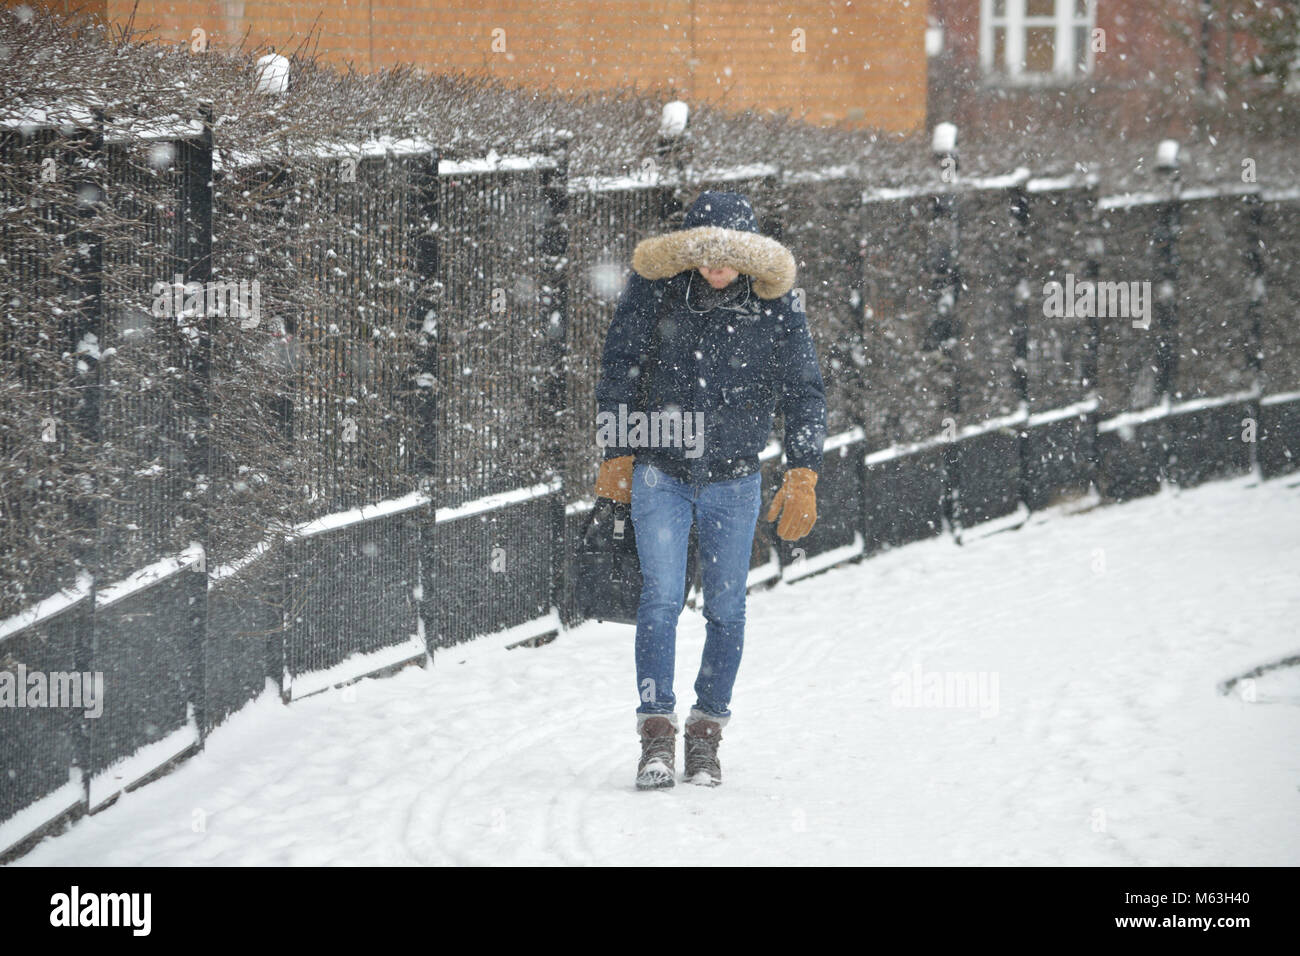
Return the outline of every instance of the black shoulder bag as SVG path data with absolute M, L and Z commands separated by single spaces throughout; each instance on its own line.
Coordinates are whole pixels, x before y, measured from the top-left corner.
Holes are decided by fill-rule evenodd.
M 605 498 L 598 498 L 581 533 L 575 555 L 575 596 L 578 609 L 582 617 L 635 625 L 643 582 L 631 516 L 631 506 Z M 683 597 L 683 608 L 698 570 L 698 542 L 694 525 L 690 532 Z M 658 307 L 653 332 L 652 361 L 657 365 L 660 342 L 659 321 L 662 312 L 666 279 L 655 284 Z M 648 390 L 649 375 L 642 375 L 640 385 Z

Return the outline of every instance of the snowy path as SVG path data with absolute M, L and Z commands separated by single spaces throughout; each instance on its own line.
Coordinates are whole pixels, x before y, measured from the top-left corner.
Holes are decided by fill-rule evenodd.
M 1255 702 L 1216 694 L 1216 681 L 1300 650 L 1300 482 L 1260 484 L 1246 478 L 1071 516 L 1057 515 L 959 547 L 946 539 L 926 542 L 751 597 L 746 651 L 723 747 L 724 786 L 639 794 L 631 786 L 636 754 L 630 627 L 587 624 L 541 649 L 468 648 L 438 653 L 436 666 L 311 697 L 288 708 L 267 697 L 235 716 L 191 763 L 37 848 L 18 864 L 452 864 L 463 863 L 1300 865 L 1300 673 L 1282 671 L 1257 681 Z M 899 707 L 894 676 L 914 669 L 997 675 L 984 707 Z M 688 611 L 679 630 L 677 694 L 684 716 L 703 639 L 703 618 Z

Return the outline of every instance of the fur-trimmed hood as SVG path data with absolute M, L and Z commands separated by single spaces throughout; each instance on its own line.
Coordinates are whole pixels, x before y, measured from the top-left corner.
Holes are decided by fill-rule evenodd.
M 687 270 L 727 266 L 752 277 L 754 294 L 763 299 L 778 299 L 794 287 L 796 264 L 792 253 L 781 243 L 760 233 L 752 207 L 745 197 L 736 193 L 705 191 L 691 204 L 679 230 L 641 240 L 634 249 L 631 268 L 642 277 L 652 280 L 667 278 Z

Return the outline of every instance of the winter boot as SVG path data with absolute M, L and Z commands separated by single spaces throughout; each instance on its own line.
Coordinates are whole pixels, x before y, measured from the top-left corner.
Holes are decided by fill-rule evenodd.
M 693 710 L 686 724 L 684 737 L 685 749 L 685 779 L 692 783 L 705 786 L 718 786 L 721 782 L 721 770 L 717 750 L 722 737 L 721 730 L 724 722 Z
M 638 715 L 638 729 L 642 746 L 642 751 L 637 770 L 636 787 L 642 790 L 668 788 L 675 786 L 675 749 L 677 729 L 676 715 Z

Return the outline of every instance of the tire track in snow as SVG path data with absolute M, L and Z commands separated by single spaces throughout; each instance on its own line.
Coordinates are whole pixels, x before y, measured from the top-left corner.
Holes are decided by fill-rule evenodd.
M 612 772 L 616 762 L 621 764 L 624 753 L 635 753 L 628 744 L 609 745 L 580 766 L 575 776 L 556 792 L 552 798 L 546 820 L 548 846 L 552 846 L 567 865 L 599 865 L 585 826 L 587 804 Z M 629 734 L 629 744 L 634 735 Z M 619 718 L 624 717 L 620 708 Z

